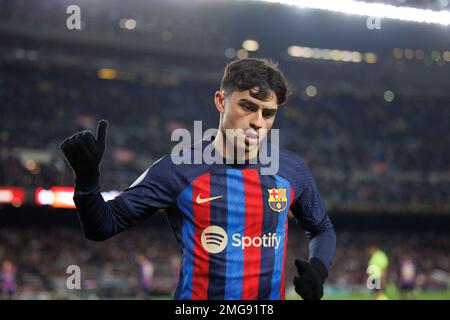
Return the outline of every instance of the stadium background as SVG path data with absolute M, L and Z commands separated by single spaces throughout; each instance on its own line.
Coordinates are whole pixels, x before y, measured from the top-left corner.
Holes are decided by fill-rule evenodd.
M 419 298 L 450 299 L 450 149 L 450 30 L 448 26 L 381 19 L 380 29 L 368 29 L 367 17 L 341 14 L 256 1 L 202 1 L 198 0 L 132 1 L 68 0 L 16 1 L 0 0 L 0 266 L 9 260 L 16 269 L 15 299 L 76 299 L 145 298 L 140 289 L 137 255 L 145 255 L 154 265 L 153 298 L 169 299 L 177 280 L 180 253 L 162 212 L 139 226 L 104 242 L 96 243 L 83 238 L 75 210 L 70 208 L 70 189 L 74 176 L 59 151 L 61 140 L 79 130 L 93 128 L 100 118 L 110 120 L 107 149 L 102 165 L 101 185 L 107 198 L 129 186 L 152 162 L 171 150 L 170 133 L 177 127 L 192 129 L 194 120 L 203 120 L 203 128 L 215 128 L 218 120 L 213 104 L 213 93 L 217 88 L 226 62 L 243 57 L 268 57 L 278 61 L 290 84 L 292 93 L 287 105 L 281 107 L 275 126 L 280 128 L 280 144 L 302 156 L 311 168 L 337 232 L 337 251 L 325 290 L 326 299 L 368 299 L 372 297 L 366 286 L 367 248 L 372 245 L 380 247 L 389 257 L 389 297 L 398 298 L 399 263 L 405 254 L 412 256 L 417 267 L 416 287 Z M 294 275 L 294 257 L 307 257 L 307 242 L 300 227 L 290 220 L 286 284 L 288 297 L 297 299 L 290 282 Z M 384 4 L 448 11 L 448 1 L 389 1 Z M 79 265 L 82 273 L 82 290 L 67 290 L 68 265 Z M 77 4 L 81 10 L 81 30 L 67 30 L 67 6 Z

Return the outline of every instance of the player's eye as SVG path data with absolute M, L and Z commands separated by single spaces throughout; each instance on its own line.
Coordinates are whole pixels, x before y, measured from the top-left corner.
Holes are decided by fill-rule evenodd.
M 274 116 L 275 116 L 276 112 L 276 110 L 265 110 L 267 111 L 263 111 L 263 117 L 266 118 L 270 118 Z
M 241 106 L 243 110 L 248 111 L 256 111 L 256 108 L 255 107 L 244 102 L 239 103 L 240 107 Z

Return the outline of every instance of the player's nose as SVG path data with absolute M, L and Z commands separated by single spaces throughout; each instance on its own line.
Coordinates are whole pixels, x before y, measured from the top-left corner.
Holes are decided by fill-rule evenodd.
M 250 126 L 255 129 L 257 130 L 262 128 L 264 119 L 263 118 L 261 109 L 256 112 L 254 112 L 250 121 Z

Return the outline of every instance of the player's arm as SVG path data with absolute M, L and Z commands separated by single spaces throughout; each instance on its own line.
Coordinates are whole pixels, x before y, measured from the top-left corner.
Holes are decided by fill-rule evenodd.
M 300 175 L 298 190 L 298 194 L 292 206 L 292 211 L 297 220 L 301 224 L 307 235 L 309 242 L 309 261 L 304 261 L 298 258 L 295 262 L 299 275 L 300 276 L 295 278 L 294 283 L 297 292 L 305 299 L 320 299 L 323 295 L 323 285 L 328 273 L 335 250 L 336 246 L 336 237 L 334 229 L 329 217 L 326 212 L 325 205 L 316 185 L 309 169 L 305 163 L 301 161 L 298 171 Z
M 86 188 L 75 187 L 74 202 L 76 206 L 82 229 L 86 238 L 90 240 L 99 241 L 105 240 L 132 226 L 137 224 L 144 219 L 145 215 L 142 216 L 131 213 L 122 202 L 116 198 L 105 202 L 101 195 L 98 181 L 92 187 Z
M 105 148 L 105 143 L 108 123 L 105 119 L 99 122 L 96 139 L 90 131 L 79 132 L 64 141 L 61 146 L 63 152 L 75 174 L 75 189 L 74 200 L 85 237 L 91 240 L 102 241 L 141 222 L 144 218 L 154 213 L 160 208 L 169 207 L 172 201 L 172 193 L 165 188 L 164 182 L 156 173 L 158 169 L 148 170 L 130 187 L 113 200 L 105 201 L 101 195 L 98 181 L 99 175 L 99 167 Z

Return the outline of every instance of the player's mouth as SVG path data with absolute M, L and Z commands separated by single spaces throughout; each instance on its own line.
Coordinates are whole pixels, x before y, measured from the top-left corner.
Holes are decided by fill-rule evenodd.
M 248 143 L 256 143 L 258 140 L 258 134 L 255 130 L 251 129 L 249 129 L 245 131 L 245 142 Z

